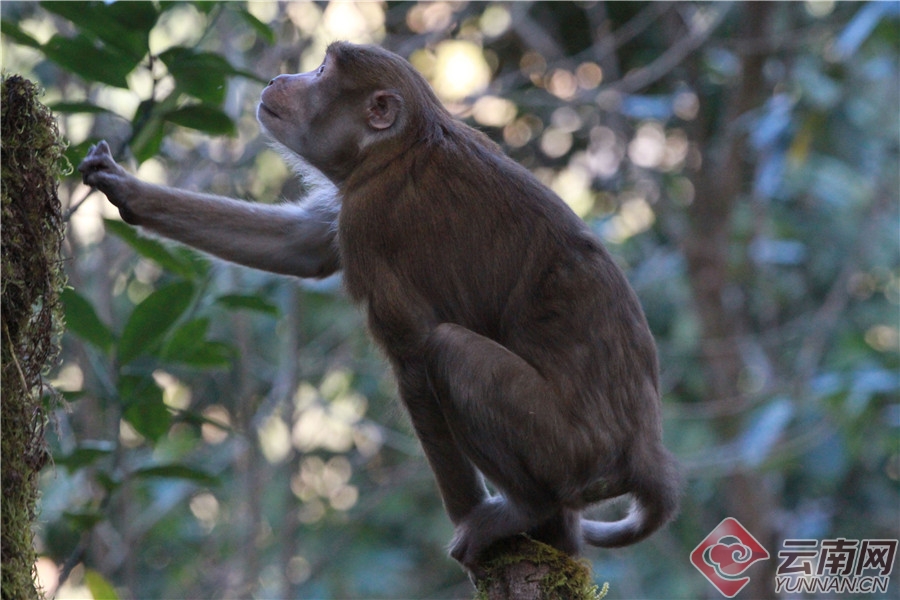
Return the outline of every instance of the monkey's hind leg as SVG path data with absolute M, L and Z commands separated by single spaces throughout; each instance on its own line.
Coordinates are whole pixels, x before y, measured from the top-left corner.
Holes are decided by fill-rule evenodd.
M 481 550 L 499 539 L 523 532 L 539 531 L 542 524 L 552 520 L 564 527 L 573 520 L 560 518 L 560 491 L 565 488 L 565 479 L 572 448 L 571 427 L 561 413 L 559 398 L 552 386 L 526 361 L 500 344 L 458 325 L 441 324 L 429 335 L 425 359 L 429 380 L 454 437 L 469 458 L 503 494 L 503 498 L 493 498 L 482 503 L 458 526 L 451 554 L 465 564 L 470 564 Z M 563 545 L 570 546 L 574 536 L 565 531 L 546 537 L 566 541 Z M 577 548 L 565 547 L 565 551 L 574 552 Z

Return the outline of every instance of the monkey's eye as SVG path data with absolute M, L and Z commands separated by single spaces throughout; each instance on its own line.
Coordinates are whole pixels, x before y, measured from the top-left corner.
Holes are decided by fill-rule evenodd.
M 323 75 L 324 73 L 325 68 L 325 64 L 323 63 L 316 71 L 316 75 L 319 76 Z

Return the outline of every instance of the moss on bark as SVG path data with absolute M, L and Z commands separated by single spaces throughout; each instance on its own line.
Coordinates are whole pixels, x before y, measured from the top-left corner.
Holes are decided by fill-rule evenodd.
M 601 600 L 608 592 L 608 583 L 600 587 L 594 583 L 588 561 L 574 558 L 552 547 L 522 535 L 499 542 L 487 549 L 480 563 L 480 572 L 476 582 L 477 592 L 475 600 Z
M 39 92 L 33 83 L 18 76 L 3 76 L 0 94 L 0 123 L 2 127 L 0 193 L 2 197 L 2 264 L 0 268 L 2 371 L 0 394 L 0 451 L 2 455 L 2 546 L 0 550 L 2 599 L 39 598 L 33 576 L 35 558 L 32 527 L 38 490 L 38 473 L 49 458 L 43 434 L 46 417 L 42 402 L 44 373 L 57 356 L 61 314 L 59 296 L 65 281 L 61 266 L 60 251 L 65 228 L 56 189 L 64 150 L 53 114 L 37 100 Z

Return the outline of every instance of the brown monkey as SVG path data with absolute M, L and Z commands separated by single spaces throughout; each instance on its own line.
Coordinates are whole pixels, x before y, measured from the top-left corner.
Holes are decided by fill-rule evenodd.
M 337 43 L 330 45 L 323 64 L 313 72 L 275 77 L 263 91 L 257 117 L 267 132 L 309 171 L 319 172 L 331 181 L 300 206 L 261 206 L 142 183 L 115 164 L 104 142 L 92 150 L 80 167 L 86 183 L 103 191 L 128 221 L 238 263 L 302 277 L 321 277 L 342 268 L 348 294 L 366 308 L 371 334 L 388 355 L 399 382 L 400 393 L 437 480 L 448 514 L 456 528 L 450 554 L 466 566 L 473 567 L 481 550 L 497 540 L 523 532 L 573 554 L 583 543 L 611 547 L 637 542 L 671 519 L 677 508 L 678 482 L 675 463 L 662 444 L 657 359 L 653 340 L 636 295 L 601 243 L 565 203 L 480 133 L 451 117 L 419 74 L 402 58 L 379 48 Z M 622 521 L 605 523 L 580 518 L 587 505 L 625 494 L 633 496 L 631 512 Z M 496 496 L 485 491 L 482 474 L 499 490 Z

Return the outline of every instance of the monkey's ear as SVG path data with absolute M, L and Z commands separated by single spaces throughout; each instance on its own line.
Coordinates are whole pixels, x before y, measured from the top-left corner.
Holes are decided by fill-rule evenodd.
M 398 118 L 402 104 L 402 100 L 399 95 L 393 92 L 384 90 L 380 90 L 373 93 L 369 98 L 367 106 L 367 120 L 370 127 L 380 130 L 386 129 L 392 126 Z

